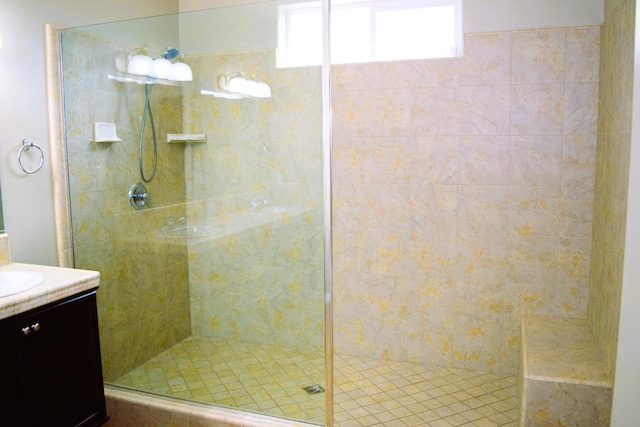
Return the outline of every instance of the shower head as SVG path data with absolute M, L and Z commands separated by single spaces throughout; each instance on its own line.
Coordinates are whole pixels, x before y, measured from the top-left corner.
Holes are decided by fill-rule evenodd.
M 164 54 L 164 59 L 171 60 L 177 57 L 179 53 L 179 50 L 176 48 L 171 47 L 167 47 Z

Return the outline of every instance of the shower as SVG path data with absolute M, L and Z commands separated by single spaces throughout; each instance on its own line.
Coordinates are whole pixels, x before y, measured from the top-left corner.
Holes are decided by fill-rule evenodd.
M 83 144 L 68 137 L 69 174 L 75 266 L 101 271 L 102 349 L 105 382 L 114 386 L 139 389 L 157 394 L 319 423 L 325 419 L 328 388 L 325 376 L 324 336 L 324 202 L 322 164 L 322 75 L 320 67 L 310 68 L 301 86 L 285 89 L 290 82 L 274 66 L 274 37 L 257 37 L 249 48 L 233 39 L 216 37 L 225 23 L 254 18 L 256 31 L 262 29 L 264 12 L 271 15 L 276 3 L 234 8 L 124 22 L 113 31 L 108 24 L 62 31 L 67 120 L 70 124 L 76 112 L 92 108 L 100 121 L 117 124 L 122 143 L 94 145 L 101 167 L 81 178 Z M 122 58 L 129 51 L 128 62 L 102 61 L 95 71 L 96 86 L 104 86 L 99 111 L 74 97 L 75 89 L 84 84 L 75 75 L 74 55 L 91 55 L 101 50 L 107 58 Z M 218 98 L 220 76 L 241 76 L 260 90 L 233 97 Z M 191 378 L 164 363 L 184 365 L 186 356 L 201 366 L 199 391 L 190 384 L 180 393 L 176 384 Z M 76 202 L 90 189 L 89 182 L 99 193 L 115 196 L 85 217 Z M 132 171 L 144 184 L 152 181 L 154 204 L 146 203 L 148 195 L 141 183 L 131 185 Z M 147 40 L 127 39 L 128 30 L 135 33 L 138 28 L 154 28 Z M 258 197 L 269 202 L 256 209 L 251 204 Z M 198 41 L 187 30 L 198 27 Z M 194 73 L 180 74 L 187 63 Z M 277 99 L 269 87 L 283 91 Z M 132 204 L 120 196 L 128 190 Z M 133 350 L 125 343 L 137 342 Z
M 592 109 L 580 107 L 597 92 L 599 28 L 569 29 L 557 28 L 465 35 L 465 57 L 332 65 L 284 67 L 278 65 L 278 18 L 293 6 L 290 1 L 265 2 L 62 30 L 65 124 L 74 266 L 102 272 L 98 297 L 104 376 L 110 390 L 132 390 L 172 399 L 321 424 L 330 419 L 342 425 L 426 425 L 431 423 L 508 425 L 516 419 L 520 313 L 524 308 L 561 316 L 582 314 L 587 287 L 593 183 L 589 180 L 595 160 Z M 92 61 L 91 80 L 82 74 L 98 51 L 103 59 L 131 51 L 147 42 L 157 61 L 187 61 L 196 78 L 183 84 L 137 68 L 137 62 L 115 79 L 112 61 Z M 145 182 L 153 181 L 154 203 L 134 210 L 122 195 L 139 173 Z M 87 110 L 95 121 L 116 123 L 122 143 L 88 144 Z M 266 84 L 270 93 L 229 91 L 230 85 Z M 539 56 L 551 69 L 537 70 Z M 554 105 L 573 105 L 557 112 Z M 140 28 L 150 29 L 140 41 Z

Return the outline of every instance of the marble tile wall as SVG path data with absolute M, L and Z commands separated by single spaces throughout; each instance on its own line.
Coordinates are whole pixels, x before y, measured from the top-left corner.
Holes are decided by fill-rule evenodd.
M 459 58 L 333 66 L 333 124 L 334 272 L 335 348 L 340 353 L 507 373 L 517 372 L 520 311 L 567 316 L 584 316 L 588 298 L 598 102 L 599 27 L 465 35 L 465 53 Z
M 463 58 L 333 66 L 334 152 L 334 266 L 335 342 L 337 351 L 350 354 L 510 373 L 517 371 L 518 317 L 521 308 L 537 313 L 576 316 L 585 314 L 590 260 L 598 84 L 599 28 L 466 35 Z M 294 333 L 307 349 L 322 341 L 321 234 L 321 98 L 318 68 L 275 70 L 270 54 L 252 53 L 188 59 L 196 75 L 201 69 L 225 73 L 244 71 L 268 82 L 276 96 L 268 100 L 222 100 L 186 93 L 182 98 L 168 89 L 153 92 L 163 105 L 156 107 L 168 115 L 164 131 L 180 132 L 184 117 L 184 132 L 208 134 L 208 143 L 179 147 L 162 144 L 162 149 L 185 154 L 185 169 L 179 172 L 180 161 L 166 162 L 173 192 L 160 185 L 152 190 L 159 196 L 158 208 L 135 214 L 123 208 L 115 181 L 138 169 L 134 167 L 115 173 L 81 170 L 71 178 L 72 197 L 88 208 L 105 198 L 117 213 L 113 216 L 80 207 L 77 217 L 77 245 L 85 246 L 86 268 L 106 269 L 103 242 L 110 242 L 110 250 L 129 236 L 127 225 L 144 234 L 161 227 L 166 215 L 187 216 L 193 225 L 249 208 L 253 197 L 264 197 L 270 204 L 308 209 L 307 213 L 282 229 L 261 229 L 259 233 L 276 238 L 240 237 L 242 245 L 254 242 L 254 256 L 277 247 L 290 258 L 220 264 L 219 254 L 234 254 L 189 246 L 191 277 L 221 278 L 217 289 L 191 288 L 193 330 L 212 330 L 212 325 L 229 323 L 237 336 L 251 336 L 266 316 L 252 316 L 249 324 L 238 323 L 239 311 L 270 313 L 275 306 L 277 319 L 268 329 L 273 340 L 288 343 Z M 87 83 L 85 73 L 77 73 L 69 95 L 80 108 L 70 119 L 72 140 L 79 140 L 77 154 L 72 145 L 68 153 L 87 165 L 118 156 L 131 163 L 137 159 L 130 149 L 97 147 L 88 143 L 86 124 L 97 115 L 88 102 L 100 96 L 99 110 L 119 114 L 123 140 L 133 140 L 143 100 L 112 82 Z M 299 300 L 282 299 L 267 283 L 266 296 L 257 306 L 245 297 L 255 284 L 267 281 L 257 270 L 267 270 L 301 292 Z M 127 342 L 127 330 L 140 325 L 110 313 L 107 303 L 103 309 L 113 329 L 102 334 L 117 343 Z M 241 302 L 237 309 L 223 303 L 214 314 L 202 305 L 201 294 L 222 291 L 228 301 Z M 311 296 L 320 297 L 312 315 L 304 314 Z M 78 59 L 71 71 L 95 66 Z M 117 271 L 113 277 L 154 273 Z M 294 267 L 288 263 L 295 258 L 304 260 Z M 282 325 L 303 324 L 296 331 Z M 248 272 L 241 279 L 229 273 Z
M 116 72 L 115 58 L 131 51 L 132 47 L 95 37 L 83 32 L 63 30 L 62 37 L 66 141 L 71 206 L 71 222 L 76 267 L 100 271 L 101 283 L 98 292 L 98 305 L 104 374 L 106 381 L 116 378 L 189 334 L 190 330 L 186 244 L 172 244 L 157 238 L 157 232 L 164 226 L 167 214 L 177 218 L 185 215 L 185 197 L 183 147 L 166 144 L 166 134 L 182 132 L 181 89 L 155 85 L 151 96 L 158 141 L 158 172 L 153 181 L 145 185 L 152 198 L 150 208 L 135 212 L 129 204 L 127 196 L 130 185 L 141 181 L 138 165 L 138 138 L 144 103 L 144 86 L 117 82 L 106 77 Z M 93 143 L 93 123 L 97 122 L 114 122 L 122 142 L 106 143 Z M 148 175 L 152 150 L 149 127 L 147 122 L 145 168 Z
M 223 99 L 202 95 L 197 91 L 184 91 L 184 119 L 186 132 L 207 134 L 207 143 L 188 144 L 185 153 L 185 171 L 188 219 L 190 224 L 220 227 L 226 231 L 221 236 L 189 242 L 189 270 L 191 294 L 191 320 L 193 333 L 197 335 L 277 345 L 309 351 L 322 351 L 324 340 L 322 193 L 322 100 L 320 67 L 276 69 L 274 51 L 267 50 L 220 55 L 193 56 L 185 59 L 191 66 L 201 89 L 216 90 L 219 77 L 240 72 L 270 85 L 273 97 L 266 99 Z M 284 209 L 283 215 L 274 215 L 271 221 L 253 221 L 250 211 L 255 200 L 258 214 L 266 209 Z
M 528 400 L 525 409 L 525 421 L 522 425 L 526 427 L 534 427 L 542 425 L 578 425 L 588 427 L 598 427 L 608 425 L 610 418 L 610 405 L 612 393 L 611 389 L 580 384 L 551 382 L 547 381 L 528 380 Z
M 600 89 L 596 175 L 591 270 L 589 289 L 588 314 L 596 340 L 604 354 L 610 374 L 614 372 L 616 355 L 625 240 L 631 123 L 633 72 L 634 67 L 635 1 L 625 0 L 606 0 L 605 5 L 605 21 L 602 27 L 600 75 Z
M 520 426 L 556 425 L 575 426 L 603 426 L 609 424 L 611 411 L 612 381 L 607 372 L 600 350 L 595 343 L 588 318 L 528 315 L 522 318 L 522 347 L 520 381 Z

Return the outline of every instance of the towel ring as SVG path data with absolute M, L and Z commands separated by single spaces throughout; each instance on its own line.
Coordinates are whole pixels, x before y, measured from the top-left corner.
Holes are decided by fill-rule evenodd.
M 21 168 L 25 173 L 29 174 L 33 174 L 37 172 L 42 168 L 44 161 L 44 154 L 41 148 L 36 144 L 26 139 L 22 139 L 22 144 L 23 144 L 18 153 L 18 162 Z M 35 169 L 31 170 L 25 168 L 22 162 L 22 158 L 21 157 L 24 152 L 28 151 L 31 147 L 35 147 L 40 153 L 41 158 L 39 164 Z

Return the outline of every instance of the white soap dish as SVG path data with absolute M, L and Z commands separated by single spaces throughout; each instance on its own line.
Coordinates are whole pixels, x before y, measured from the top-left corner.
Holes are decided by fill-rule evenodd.
M 99 122 L 94 122 L 94 142 L 118 142 L 123 141 L 117 135 L 115 123 Z

